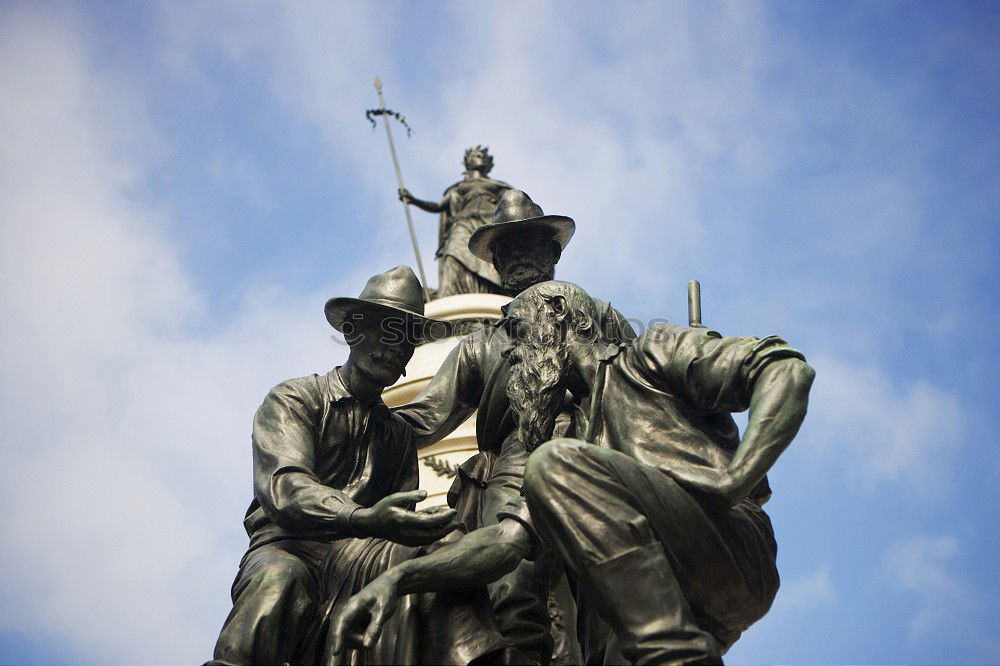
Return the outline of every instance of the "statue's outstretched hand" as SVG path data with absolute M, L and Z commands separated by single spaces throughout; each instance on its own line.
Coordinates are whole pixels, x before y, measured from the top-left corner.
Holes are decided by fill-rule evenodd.
M 352 647 L 371 648 L 377 640 L 385 624 L 395 612 L 399 603 L 394 583 L 389 575 L 381 575 L 348 600 L 347 604 L 333 620 L 330 626 L 330 641 L 334 654 L 340 654 L 345 648 Z
M 384 498 L 370 508 L 358 509 L 350 520 L 359 535 L 383 538 L 405 545 L 418 546 L 429 544 L 443 537 L 455 528 L 453 520 L 457 514 L 456 510 L 438 507 L 417 511 L 410 510 L 408 506 L 426 498 L 426 491 L 417 490 L 394 493 Z
M 398 196 L 400 200 L 407 204 L 411 202 L 414 198 L 412 194 L 405 188 L 398 188 Z

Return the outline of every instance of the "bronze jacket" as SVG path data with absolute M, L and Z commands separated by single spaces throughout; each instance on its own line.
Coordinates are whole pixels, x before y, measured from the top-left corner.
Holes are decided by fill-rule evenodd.
M 416 448 L 413 432 L 401 418 L 392 414 L 380 399 L 372 404 L 362 404 L 348 392 L 335 368 L 325 375 L 316 375 L 285 381 L 272 389 L 255 415 L 252 440 L 253 456 L 254 497 L 243 522 L 251 541 L 251 548 L 284 538 L 328 540 L 351 536 L 347 520 L 352 510 L 359 506 L 370 506 L 391 493 L 416 489 L 418 484 Z
M 722 336 L 711 329 L 668 325 L 653 327 L 628 346 L 608 345 L 600 365 L 593 392 L 576 407 L 573 420 L 576 438 L 622 452 L 643 463 L 664 470 L 690 466 L 725 470 L 740 443 L 740 434 L 731 414 L 744 411 L 749 407 L 754 384 L 761 368 L 774 359 L 804 356 L 775 335 L 763 338 Z M 760 503 L 767 500 L 766 478 L 750 496 Z

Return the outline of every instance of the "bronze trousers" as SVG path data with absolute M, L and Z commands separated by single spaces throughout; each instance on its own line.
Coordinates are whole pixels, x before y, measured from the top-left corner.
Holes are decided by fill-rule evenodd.
M 690 662 L 718 659 L 743 630 L 766 613 L 777 590 L 776 548 L 769 517 L 750 499 L 730 509 L 721 509 L 687 491 L 662 471 L 619 452 L 568 438 L 550 441 L 531 454 L 525 471 L 524 492 L 535 528 L 543 540 L 555 550 L 585 593 L 593 596 L 594 606 L 616 633 L 624 657 L 634 662 Z

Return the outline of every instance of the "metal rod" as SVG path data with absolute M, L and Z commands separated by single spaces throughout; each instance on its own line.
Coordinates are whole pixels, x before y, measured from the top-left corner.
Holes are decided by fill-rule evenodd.
M 382 116 L 390 149 L 394 167 L 399 189 L 404 189 L 402 176 L 388 118 L 384 112 L 386 108 L 382 91 L 382 81 L 376 76 L 374 84 L 378 95 L 380 106 L 383 112 Z M 418 270 L 423 289 L 425 303 L 427 299 L 427 291 L 429 287 L 420 255 L 418 244 L 408 204 L 404 201 L 403 206 L 414 251 Z
M 700 283 L 693 279 L 688 282 L 688 318 L 690 327 L 703 327 L 701 320 L 701 300 Z

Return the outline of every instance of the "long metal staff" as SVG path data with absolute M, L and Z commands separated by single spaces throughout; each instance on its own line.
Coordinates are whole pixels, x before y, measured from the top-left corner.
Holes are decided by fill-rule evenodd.
M 397 179 L 399 189 L 404 189 L 404 186 L 388 118 L 385 113 L 386 107 L 382 91 L 382 81 L 376 76 L 374 83 L 378 96 L 384 124 Z M 414 251 L 419 274 L 423 289 L 425 302 L 427 298 L 427 291 L 429 287 L 425 274 L 420 254 L 416 236 L 409 209 L 409 205 L 404 201 L 403 206 Z

